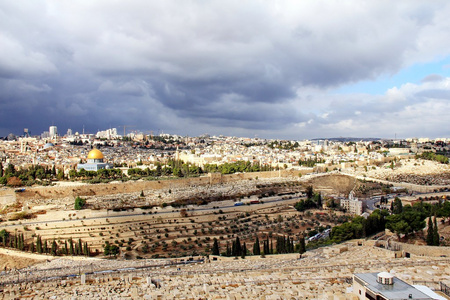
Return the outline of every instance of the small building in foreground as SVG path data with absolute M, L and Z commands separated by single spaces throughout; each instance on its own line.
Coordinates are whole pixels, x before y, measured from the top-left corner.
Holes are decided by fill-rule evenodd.
M 382 300 L 411 299 L 434 299 L 413 286 L 401 280 L 389 273 L 385 272 L 379 273 L 361 273 L 353 275 L 353 294 L 356 295 L 359 299 Z

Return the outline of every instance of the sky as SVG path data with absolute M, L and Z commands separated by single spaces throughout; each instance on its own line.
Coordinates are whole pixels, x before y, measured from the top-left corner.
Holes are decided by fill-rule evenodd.
M 39 134 L 55 124 L 62 135 L 68 130 L 91 133 L 115 127 L 121 133 L 125 124 L 128 132 L 136 131 L 197 136 L 203 134 L 300 140 L 312 138 L 353 137 L 402 138 L 416 137 L 449 138 L 450 84 L 450 1 L 388 1 L 226 0 L 126 0 L 14 0 L 0 0 L 0 136 L 23 134 L 23 128 L 29 128 L 32 134 Z

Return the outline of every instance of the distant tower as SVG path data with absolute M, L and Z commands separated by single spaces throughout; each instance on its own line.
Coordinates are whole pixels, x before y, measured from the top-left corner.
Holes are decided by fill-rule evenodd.
M 69 128 L 67 131 L 67 136 L 72 136 L 73 135 L 72 131 L 73 130 Z
M 50 138 L 56 138 L 57 136 L 57 127 L 55 126 L 50 126 L 49 128 L 49 132 Z

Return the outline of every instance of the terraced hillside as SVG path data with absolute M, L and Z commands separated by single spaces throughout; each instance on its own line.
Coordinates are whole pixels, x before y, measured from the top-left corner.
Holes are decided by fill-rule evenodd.
M 290 195 L 266 197 L 258 204 L 250 204 L 250 201 L 259 201 L 257 197 L 242 199 L 244 206 L 234 206 L 234 201 L 230 200 L 215 202 L 201 206 L 187 206 L 186 208 L 156 207 L 149 209 L 134 208 L 119 210 L 92 210 L 48 212 L 44 215 L 37 215 L 36 219 L 7 222 L 5 228 L 11 232 L 23 232 L 27 243 L 35 240 L 37 235 L 49 242 L 56 241 L 60 250 L 65 241 L 81 239 L 83 243 L 87 242 L 93 252 L 103 253 L 103 245 L 107 242 L 120 246 L 122 255 L 133 257 L 172 257 L 210 253 L 214 237 L 218 239 L 223 251 L 227 242 L 231 242 L 238 236 L 250 245 L 254 242 L 256 234 L 261 238 L 269 236 L 274 239 L 279 235 L 292 237 L 298 240 L 300 232 L 327 227 L 335 224 L 339 221 L 336 213 L 318 211 L 305 214 L 297 212 L 292 205 L 296 203 L 301 195 Z

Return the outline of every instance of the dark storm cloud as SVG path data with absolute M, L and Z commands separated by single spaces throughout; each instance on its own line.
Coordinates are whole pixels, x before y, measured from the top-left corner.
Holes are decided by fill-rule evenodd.
M 81 132 L 83 125 L 90 131 L 128 124 L 147 130 L 164 129 L 183 134 L 199 134 L 203 132 L 232 135 L 261 133 L 266 135 L 297 138 L 327 132 L 331 128 L 345 130 L 361 122 L 383 118 L 391 112 L 406 113 L 414 111 L 407 106 L 426 103 L 419 86 L 414 93 L 406 93 L 403 87 L 379 97 L 355 95 L 344 97 L 326 94 L 336 87 L 362 80 L 375 80 L 379 75 L 394 74 L 401 68 L 419 61 L 427 61 L 438 55 L 447 55 L 450 48 L 442 35 L 448 25 L 448 3 L 443 1 L 424 4 L 420 1 L 335 2 L 323 1 L 306 2 L 292 1 L 271 2 L 249 1 L 193 1 L 187 2 L 165 1 L 86 1 L 68 2 L 42 1 L 13 1 L 0 3 L 0 98 L 3 136 L 11 131 L 20 132 L 23 127 L 33 127 L 35 132 L 45 130 L 54 122 L 63 133 L 68 127 Z M 430 76 L 422 83 L 437 82 L 444 79 Z M 341 131 L 333 135 L 346 135 Z

